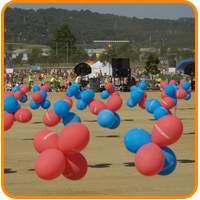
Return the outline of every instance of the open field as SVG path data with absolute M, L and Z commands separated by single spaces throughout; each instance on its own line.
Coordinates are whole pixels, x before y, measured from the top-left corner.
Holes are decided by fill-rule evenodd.
M 78 181 L 70 181 L 63 176 L 51 181 L 44 181 L 37 176 L 34 170 L 34 164 L 38 154 L 33 145 L 33 136 L 40 130 L 44 129 L 45 127 L 42 121 L 43 116 L 46 110 L 40 108 L 37 110 L 32 110 L 33 118 L 28 124 L 22 124 L 16 121 L 12 128 L 4 133 L 4 185 L 5 189 L 10 195 L 17 196 L 56 196 L 92 196 L 180 196 L 182 197 L 190 194 L 195 189 L 195 137 L 195 121 L 195 93 L 192 91 L 192 98 L 188 101 L 182 100 L 178 100 L 176 114 L 182 121 L 184 127 L 183 134 L 178 142 L 169 146 L 174 152 L 177 158 L 177 166 L 174 172 L 167 176 L 161 176 L 157 175 L 150 177 L 143 176 L 137 170 L 134 163 L 135 154 L 128 151 L 125 147 L 123 141 L 124 136 L 128 130 L 136 127 L 146 129 L 150 134 L 155 123 L 154 117 L 145 110 L 143 110 L 138 106 L 131 108 L 127 107 L 126 102 L 131 93 L 120 93 L 123 100 L 123 107 L 117 112 L 121 119 L 121 124 L 117 129 L 113 130 L 102 128 L 97 122 L 97 116 L 92 114 L 88 108 L 80 112 L 75 105 L 77 100 L 73 97 L 74 104 L 71 111 L 76 113 L 80 116 L 82 123 L 86 125 L 90 132 L 90 141 L 88 145 L 82 152 L 88 163 L 88 170 L 86 176 L 82 179 Z M 52 109 L 55 102 L 65 95 L 65 93 L 48 93 L 47 99 L 51 100 L 51 105 L 50 109 Z M 147 99 L 157 99 L 161 102 L 160 91 L 147 91 Z M 56 126 L 49 129 L 59 134 L 65 125 L 61 123 Z M 27 103 L 21 104 L 22 108 L 29 108 L 32 93 L 29 91 Z M 106 102 L 106 100 L 101 100 L 100 93 L 96 93 L 94 98 Z M 175 109 L 173 108 L 171 113 L 175 114 Z

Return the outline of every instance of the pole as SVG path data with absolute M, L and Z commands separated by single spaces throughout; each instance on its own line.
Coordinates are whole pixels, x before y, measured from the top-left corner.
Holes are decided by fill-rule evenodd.
M 68 62 L 68 41 L 67 43 L 67 64 Z
M 56 56 L 57 54 L 57 41 L 56 43 Z

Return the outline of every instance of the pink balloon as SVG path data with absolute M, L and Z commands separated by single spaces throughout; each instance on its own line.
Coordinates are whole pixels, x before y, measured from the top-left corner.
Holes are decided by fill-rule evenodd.
M 161 103 L 161 106 L 167 109 L 167 110 L 171 110 L 169 109 L 173 108 L 174 104 L 174 100 L 170 97 L 167 97 L 163 98 L 163 99 Z
M 142 98 L 139 102 L 138 100 L 138 106 L 139 104 L 140 108 L 145 109 L 145 105 L 147 101 L 147 99 L 143 97 Z
M 68 179 L 73 180 L 78 180 L 84 177 L 87 172 L 88 165 L 86 160 L 84 156 L 80 153 L 76 153 L 78 154 L 70 155 L 65 155 L 66 161 L 65 169 L 64 170 L 62 174 Z
M 43 90 L 47 92 L 49 92 L 49 86 L 47 85 L 42 85 L 40 89 L 40 91 Z
M 20 88 L 20 92 L 23 94 L 27 93 L 29 91 L 29 87 L 26 85 L 25 85 Z
M 164 90 L 161 92 L 161 98 L 169 97 L 168 94 L 167 96 Z
M 176 142 L 181 136 L 183 132 L 183 125 L 180 119 L 175 116 L 171 115 L 167 115 L 165 116 L 164 116 L 159 119 L 158 119 L 153 128 L 151 138 L 152 136 L 152 142 L 153 142 L 160 146 L 167 146 L 172 144 Z
M 29 122 L 32 118 L 32 113 L 29 109 L 23 108 L 18 109 L 14 114 L 14 117 L 18 122 L 25 123 Z
M 138 171 L 142 174 L 146 176 L 151 176 L 155 175 L 161 171 L 164 165 L 165 161 L 164 153 L 163 153 L 161 148 L 156 144 L 152 143 L 148 143 L 148 144 L 143 145 L 137 152 L 135 156 L 135 165 Z
M 89 105 L 90 110 L 94 115 L 98 115 L 99 112 L 104 109 L 107 109 L 106 105 L 101 101 L 99 100 L 90 100 L 92 101 L 88 102 L 88 107 Z
M 43 122 L 46 126 L 51 127 L 55 126 L 59 123 L 62 118 L 63 117 L 61 117 L 57 115 L 56 114 L 54 111 L 55 110 L 49 110 L 48 113 L 47 111 L 43 117 Z
M 50 130 L 46 129 L 38 131 L 34 137 L 33 143 L 36 150 L 37 151 L 40 153 L 48 149 L 58 149 L 58 135 L 54 132 Z
M 184 78 L 180 80 L 180 84 L 181 86 L 183 82 L 187 82 L 188 81 Z
M 160 86 L 164 91 L 164 89 L 168 84 L 168 82 L 164 81 L 163 80 L 160 84 Z
M 121 97 L 116 95 L 115 96 L 111 96 L 108 100 L 106 105 L 107 107 L 107 109 L 112 110 L 110 111 L 114 112 L 118 111 L 121 107 L 123 103 L 123 101 Z
M 106 90 L 110 92 L 114 91 L 113 90 L 113 84 L 111 83 L 107 83 L 105 87 Z
M 14 96 L 14 94 L 10 92 L 8 92 L 4 94 L 4 98 L 6 98 L 8 96 Z
M 42 179 L 47 180 L 52 180 L 60 176 L 63 172 L 65 168 L 66 160 L 64 155 L 60 150 L 54 149 L 50 149 L 43 151 L 37 158 L 35 164 L 35 171 L 38 176 Z
M 88 143 L 90 138 L 90 134 L 88 128 L 83 124 L 79 122 L 74 122 L 65 126 L 61 132 L 58 139 L 58 146 L 61 151 L 63 151 L 64 154 L 69 154 L 67 155 L 75 154 L 81 151 L 86 147 Z
M 32 98 L 35 102 L 39 103 L 43 100 L 43 96 L 41 92 L 37 91 L 32 94 Z
M 111 91 L 110 94 L 112 96 L 116 96 L 114 95 L 120 96 L 119 92 L 118 92 L 114 90 L 115 91 Z
M 22 98 L 22 93 L 20 91 L 16 91 L 14 94 L 14 97 L 18 100 Z
M 71 109 L 73 105 L 73 102 L 71 98 L 67 96 L 63 96 L 60 100 L 64 100 L 65 101 L 69 104 L 70 108 Z
M 172 80 L 168 83 L 171 84 L 177 84 L 175 80 Z
M 14 122 L 14 115 L 10 113 L 4 113 L 4 131 L 7 131 L 8 130 L 13 126 Z
M 175 93 L 175 97 L 179 99 L 185 99 L 187 95 L 187 91 L 181 88 L 179 88 Z

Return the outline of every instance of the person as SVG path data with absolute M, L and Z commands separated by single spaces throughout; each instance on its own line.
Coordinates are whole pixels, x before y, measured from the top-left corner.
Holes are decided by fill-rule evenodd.
M 29 84 L 33 85 L 34 83 L 34 82 L 32 78 L 32 74 L 30 74 L 29 77 Z
M 65 84 L 65 89 L 68 89 L 68 79 L 66 79 Z
M 36 80 L 36 72 L 34 72 L 33 79 L 35 83 Z
M 29 91 L 32 91 L 32 86 L 29 82 Z
M 44 75 L 45 74 L 41 73 L 41 81 L 43 81 Z
M 38 80 L 40 83 L 41 79 L 41 74 L 39 72 L 38 76 Z
M 63 77 L 59 76 L 58 80 L 60 84 L 61 87 L 62 78 Z
M 89 81 L 86 87 L 88 89 L 90 89 L 90 84 Z
M 55 76 L 53 76 L 50 81 L 50 85 L 52 85 L 55 80 Z
M 80 86 L 80 90 L 81 92 L 83 88 L 82 87 L 82 77 L 83 76 L 79 75 L 78 83 Z
M 46 72 L 44 75 L 44 84 L 46 81 Z

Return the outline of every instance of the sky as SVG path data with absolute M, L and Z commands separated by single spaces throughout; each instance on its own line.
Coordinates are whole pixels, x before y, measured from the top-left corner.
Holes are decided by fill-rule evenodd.
M 12 4 L 8 7 L 12 8 L 17 7 L 17 8 L 28 9 L 32 9 L 36 10 L 42 8 L 44 9 L 53 7 L 56 8 L 60 8 L 70 10 L 75 10 L 80 11 L 81 9 L 85 10 L 89 10 L 93 12 L 97 12 L 103 14 L 113 14 L 121 16 L 126 16 L 131 18 L 134 17 L 142 19 L 145 18 L 162 19 L 166 19 L 175 20 L 180 18 L 181 17 L 195 17 L 195 14 L 193 9 L 190 5 L 183 3 L 142 3 L 126 3 L 120 3 L 122 4 L 116 3 L 59 3 L 14 3 L 16 4 Z M 193 0 L 192 4 L 194 4 L 196 0 Z

